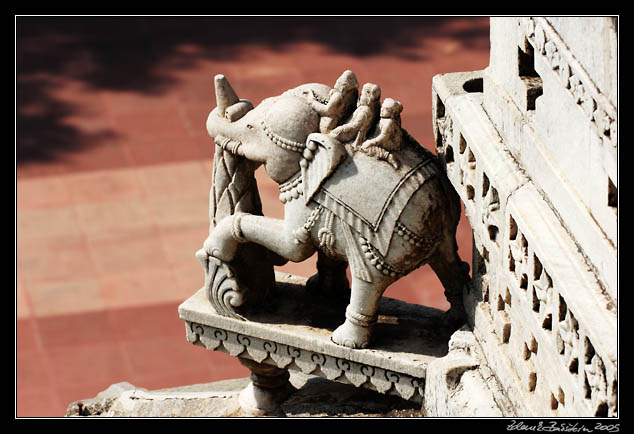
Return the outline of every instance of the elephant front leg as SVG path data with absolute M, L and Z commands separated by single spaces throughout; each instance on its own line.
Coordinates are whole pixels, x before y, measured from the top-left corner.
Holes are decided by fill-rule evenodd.
M 378 316 L 378 309 L 380 300 L 384 291 L 389 283 L 376 278 L 373 284 L 353 277 L 352 281 L 350 302 L 346 310 L 345 316 L 346 318 L 345 322 L 334 331 L 331 338 L 336 344 L 355 349 L 366 348 L 370 345 L 373 332 Z
M 289 261 L 300 262 L 311 256 L 315 251 L 315 247 L 310 243 L 298 243 L 292 232 L 292 227 L 283 220 L 248 214 L 237 214 L 223 218 L 205 241 L 203 249 L 207 254 L 225 262 L 231 262 L 235 255 L 240 244 L 250 242 L 260 245 Z
M 206 256 L 212 256 L 224 262 L 230 262 L 235 258 L 239 244 L 249 242 L 241 235 L 240 228 L 242 218 L 249 214 L 237 213 L 223 218 L 214 228 L 203 244 L 203 248 L 197 254 L 198 258 L 202 261 L 204 267 Z
M 297 262 L 304 260 L 314 253 L 315 249 L 311 244 L 301 244 L 296 242 L 289 225 L 285 221 L 248 214 L 235 214 L 223 218 L 215 227 L 205 241 L 203 247 L 196 254 L 205 270 L 205 286 L 208 298 L 218 313 L 229 317 L 242 318 L 234 309 L 244 304 L 244 294 L 249 293 L 249 285 L 243 281 L 239 283 L 241 273 L 252 273 L 253 269 L 233 269 L 232 261 L 236 258 L 240 244 L 245 243 L 255 243 L 270 251 L 263 254 L 272 252 L 285 259 Z M 255 282 L 256 286 L 263 282 Z
M 241 315 L 234 310 L 245 302 L 245 295 L 248 291 L 248 285 L 240 284 L 232 267 L 229 263 L 236 258 L 239 244 L 244 241 L 237 235 L 235 228 L 244 214 L 226 215 L 213 229 L 205 241 L 202 248 L 196 252 L 196 256 L 202 265 L 205 273 L 205 291 L 207 297 L 218 314 L 229 317 L 243 319 Z

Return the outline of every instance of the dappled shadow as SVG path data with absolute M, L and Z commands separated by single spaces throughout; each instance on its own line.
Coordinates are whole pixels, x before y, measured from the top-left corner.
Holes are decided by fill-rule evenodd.
M 50 93 L 55 86 L 48 80 L 39 78 L 33 78 L 28 80 L 18 79 L 16 94 L 17 101 L 16 130 L 16 158 L 18 164 L 28 161 L 39 162 L 49 161 L 68 152 L 76 151 L 116 136 L 113 131 L 106 130 L 95 133 L 82 132 L 74 126 L 66 122 L 67 117 L 71 116 L 79 110 L 74 105 L 59 98 L 54 97 Z
M 77 108 L 51 94 L 57 78 L 78 82 L 90 89 L 102 89 L 156 94 L 164 91 L 177 82 L 173 72 L 193 66 L 200 59 L 231 59 L 244 54 L 244 48 L 267 47 L 280 51 L 297 42 L 308 41 L 322 45 L 331 52 L 360 57 L 384 53 L 411 61 L 423 60 L 418 49 L 427 37 L 448 37 L 467 47 L 482 48 L 479 44 L 488 43 L 488 21 L 484 19 L 473 20 L 473 26 L 451 26 L 456 19 L 437 17 L 136 17 L 18 17 L 16 21 L 17 105 L 17 163 L 55 159 L 58 154 L 96 144 L 109 136 L 107 132 L 88 135 L 63 122 L 64 118 L 74 113 Z M 181 50 L 186 45 L 192 50 Z

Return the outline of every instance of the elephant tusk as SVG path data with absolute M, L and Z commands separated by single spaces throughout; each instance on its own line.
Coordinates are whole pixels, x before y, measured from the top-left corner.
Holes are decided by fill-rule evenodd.
M 219 74 L 214 77 L 214 81 L 216 98 L 216 103 L 218 108 L 218 112 L 220 116 L 224 116 L 227 108 L 239 102 L 239 99 L 233 89 L 224 75 Z

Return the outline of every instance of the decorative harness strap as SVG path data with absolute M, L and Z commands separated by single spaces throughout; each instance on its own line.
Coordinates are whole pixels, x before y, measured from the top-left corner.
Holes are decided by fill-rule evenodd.
M 321 205 L 313 210 L 302 227 L 294 231 L 293 235 L 294 235 L 297 243 L 307 244 L 310 240 L 310 232 L 314 226 L 324 209 Z
M 323 227 L 319 230 L 318 237 L 320 242 L 320 246 L 323 250 L 328 256 L 335 257 L 336 255 L 334 248 L 336 241 L 334 230 L 334 226 L 335 216 L 330 210 L 326 210 L 326 219 Z

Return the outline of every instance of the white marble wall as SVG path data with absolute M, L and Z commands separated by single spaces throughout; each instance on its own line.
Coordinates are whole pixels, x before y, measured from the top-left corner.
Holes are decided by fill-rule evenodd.
M 433 110 L 437 152 L 443 157 L 448 176 L 460 194 L 474 234 L 473 286 L 464 292 L 476 343 L 517 416 L 614 416 L 618 413 L 617 336 L 617 151 L 616 102 L 617 72 L 615 19 L 607 18 L 491 18 L 491 54 L 489 67 L 482 71 L 450 73 L 433 78 Z
M 617 157 L 617 119 L 615 85 L 617 78 L 616 35 L 612 19 L 595 17 L 575 18 L 522 18 L 491 18 L 491 62 L 484 75 L 484 108 L 508 149 L 534 183 L 544 194 L 580 247 L 611 297 L 617 298 L 616 250 L 617 244 L 617 203 L 615 194 L 618 190 Z M 519 71 L 520 51 L 529 53 L 537 77 L 522 77 Z M 537 81 L 543 92 L 535 101 L 535 108 L 528 110 L 526 102 L 528 90 Z M 585 29 L 582 36 L 570 29 Z

